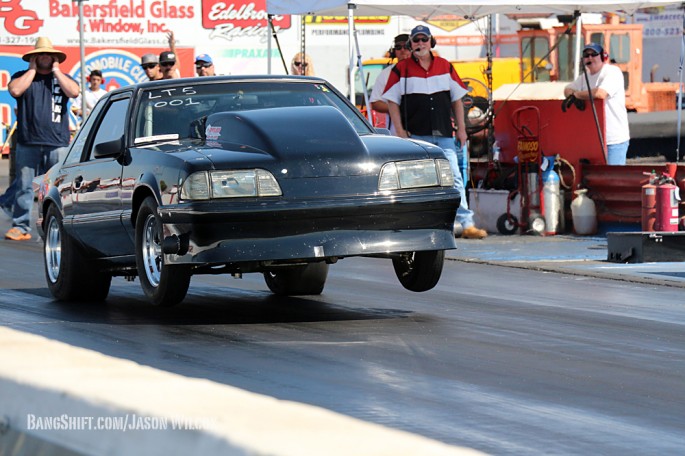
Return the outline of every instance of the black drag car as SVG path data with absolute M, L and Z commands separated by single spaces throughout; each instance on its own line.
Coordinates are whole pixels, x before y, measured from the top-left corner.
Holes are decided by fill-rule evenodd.
M 330 265 L 343 258 L 357 256 L 390 258 L 400 282 L 406 289 L 419 292 L 433 288 L 441 276 L 445 249 L 456 248 L 452 228 L 460 198 L 453 185 L 453 174 L 442 150 L 429 144 L 379 134 L 343 95 L 322 79 L 307 77 L 251 76 L 176 79 L 138 84 L 110 92 L 98 103 L 74 139 L 66 157 L 43 177 L 40 183 L 38 230 L 43 238 L 46 280 L 53 296 L 59 300 L 105 300 L 113 276 L 139 277 L 144 292 L 152 303 L 168 307 L 184 300 L 192 275 L 262 273 L 269 290 L 280 295 L 321 294 Z

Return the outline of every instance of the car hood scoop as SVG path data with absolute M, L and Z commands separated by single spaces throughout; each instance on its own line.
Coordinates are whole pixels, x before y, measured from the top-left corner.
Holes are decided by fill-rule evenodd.
M 235 112 L 231 111 L 212 114 L 207 118 L 205 131 L 207 144 L 234 150 L 237 144 L 258 150 L 272 157 L 279 166 L 287 166 L 289 178 L 360 174 L 359 163 L 367 160 L 369 156 L 368 150 L 351 124 L 338 109 L 328 106 L 308 106 L 279 108 Z

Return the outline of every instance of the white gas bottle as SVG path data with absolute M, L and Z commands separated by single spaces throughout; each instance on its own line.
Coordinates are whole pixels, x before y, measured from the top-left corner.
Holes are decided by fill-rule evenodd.
M 587 195 L 587 189 L 580 189 L 575 191 L 576 196 L 571 204 L 571 208 L 574 230 L 577 235 L 588 235 L 595 234 L 597 230 L 597 217 L 595 203 Z
M 559 232 L 560 208 L 560 180 L 558 175 L 554 170 L 552 162 L 543 173 L 543 200 L 545 224 L 545 235 L 554 235 Z

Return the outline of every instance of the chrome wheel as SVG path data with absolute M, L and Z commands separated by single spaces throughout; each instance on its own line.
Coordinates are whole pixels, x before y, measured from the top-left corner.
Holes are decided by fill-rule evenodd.
M 56 218 L 51 217 L 46 232 L 44 248 L 46 271 L 49 279 L 52 283 L 56 283 L 60 275 L 60 271 L 62 252 L 62 246 L 59 222 Z
M 103 301 L 107 297 L 111 282 L 111 275 L 98 269 L 97 265 L 90 262 L 65 230 L 62 221 L 62 215 L 55 205 L 50 205 L 47 210 L 44 221 L 44 270 L 48 288 L 53 296 L 59 301 Z
M 155 287 L 159 286 L 163 259 L 162 256 L 161 243 L 157 233 L 156 220 L 155 215 L 151 214 L 145 220 L 143 231 L 142 256 L 146 276 L 151 286 Z
M 181 302 L 186 295 L 190 283 L 191 271 L 189 265 L 170 265 L 165 263 L 161 245 L 162 235 L 162 227 L 157 212 L 157 203 L 153 196 L 148 196 L 142 203 L 136 217 L 135 233 L 135 244 L 136 266 L 142 289 L 154 305 L 165 306 L 172 306 Z

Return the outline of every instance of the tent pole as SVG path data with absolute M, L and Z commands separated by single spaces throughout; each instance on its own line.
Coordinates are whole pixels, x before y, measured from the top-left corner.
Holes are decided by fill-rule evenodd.
M 354 22 L 354 9 L 356 9 L 356 5 L 348 2 L 348 42 L 349 62 L 348 66 L 349 70 L 349 98 L 352 104 L 355 104 L 355 72 L 353 36 Z
M 685 62 L 685 15 L 683 21 L 681 41 L 681 49 L 679 67 L 678 71 L 679 75 L 679 84 L 677 102 L 677 130 L 676 153 L 676 163 L 680 162 L 681 131 L 682 112 L 683 92 L 683 66 Z
M 272 75 L 272 64 L 271 60 L 272 52 L 272 42 L 271 38 L 272 28 L 272 19 L 270 14 L 267 15 L 267 74 Z
M 305 61 L 306 47 L 306 15 L 300 15 L 300 49 L 301 57 L 303 62 Z M 307 74 L 303 67 L 304 74 Z
M 85 52 L 84 33 L 85 27 L 84 23 L 83 2 L 85 0 L 78 0 L 79 32 L 80 62 L 80 81 L 81 107 L 80 105 L 81 113 L 81 126 L 86 118 L 86 75 L 85 73 L 86 69 Z
M 282 64 L 286 75 L 289 75 L 288 67 L 284 58 L 279 39 L 273 25 L 273 15 L 269 14 L 268 19 L 270 25 L 270 29 L 272 33 L 273 40 L 275 41 Z M 269 54 L 269 60 L 271 57 Z
M 366 79 L 364 73 L 362 61 L 362 56 L 359 45 L 358 40 L 357 32 L 355 28 L 354 33 L 354 38 L 357 54 L 357 66 L 358 66 L 362 89 L 364 101 L 364 107 L 366 107 L 368 120 L 373 126 L 373 120 L 372 109 L 370 105 L 368 91 L 365 83 Z M 351 102 L 355 103 L 356 99 Z M 354 91 L 356 93 L 356 86 Z
M 582 69 L 589 97 L 589 102 L 592 109 L 593 117 L 594 118 L 600 144 L 602 152 L 604 155 L 605 159 L 608 158 L 607 151 L 605 145 L 601 127 L 600 125 L 595 103 L 594 104 L 595 99 L 592 94 L 592 89 L 587 72 L 586 66 L 583 64 Z
M 492 92 L 493 92 L 492 74 L 493 60 L 493 22 L 495 19 L 495 14 L 489 14 L 487 20 L 487 36 L 486 49 L 487 67 L 486 71 L 488 106 L 486 125 L 488 129 L 487 136 L 487 149 L 489 157 L 493 157 L 493 150 L 495 141 L 494 126 L 494 104 Z
M 582 31 L 582 15 L 578 14 L 576 22 L 576 37 L 575 50 L 574 73 L 573 80 L 577 79 L 580 74 L 580 65 L 582 49 L 583 45 L 584 45 Z

